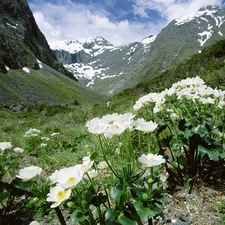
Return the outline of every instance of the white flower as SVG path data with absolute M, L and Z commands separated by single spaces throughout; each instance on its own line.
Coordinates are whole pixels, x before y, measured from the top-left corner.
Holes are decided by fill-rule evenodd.
M 41 131 L 34 128 L 31 129 L 26 132 L 25 133 L 24 137 L 31 137 L 38 136 L 41 132 Z
M 54 183 L 58 183 L 57 182 L 59 178 L 59 174 L 60 176 L 59 170 L 57 170 L 53 173 L 51 174 L 53 175 L 49 176 L 49 178 L 52 184 Z
M 84 160 L 82 164 L 75 165 L 80 168 L 81 172 L 84 174 L 85 173 L 93 166 L 94 162 L 94 161 L 89 160 L 85 160 L 85 162 Z
M 89 177 L 92 178 L 94 178 L 98 176 L 98 174 L 96 170 L 95 169 L 91 169 L 93 170 L 87 172 Z
M 119 115 L 116 113 L 112 113 L 114 114 L 108 114 L 102 117 L 102 120 L 109 124 L 111 124 L 119 118 Z
M 116 120 L 112 121 L 108 124 L 108 128 L 104 134 L 104 135 L 106 138 L 110 138 L 114 135 L 119 135 L 123 133 L 126 129 L 132 130 L 133 128 L 132 123 L 135 116 L 131 113 L 124 113 L 126 114 L 114 115 L 115 117 L 116 115 Z
M 81 181 L 84 173 L 83 174 L 83 170 L 81 170 L 81 166 L 80 165 L 76 165 L 76 166 L 65 168 L 62 169 L 57 172 L 53 178 L 55 178 L 56 182 L 61 186 L 65 188 L 73 188 L 77 186 L 80 181 Z
M 40 223 L 36 221 L 32 221 L 29 225 L 42 225 Z
M 24 150 L 23 149 L 19 147 L 15 147 L 14 150 L 14 152 L 22 153 Z
M 61 134 L 59 133 L 58 131 L 57 133 L 53 133 L 49 136 L 53 136 Z
M 30 166 L 19 170 L 18 174 L 19 175 L 15 176 L 23 180 L 24 181 L 28 181 L 33 178 L 37 176 L 42 172 L 42 168 L 35 166 Z
M 50 192 L 47 196 L 48 196 L 46 200 L 49 202 L 53 202 L 55 203 L 51 205 L 51 208 L 54 208 L 60 205 L 61 203 L 69 198 L 71 194 L 71 189 L 66 190 L 62 187 L 60 186 L 56 186 L 52 188 L 51 187 Z
M 12 146 L 11 142 L 0 142 L 0 150 L 5 151 L 3 150 L 8 149 L 12 148 Z
M 51 139 L 47 137 L 42 137 L 41 140 L 44 140 L 49 141 Z
M 47 143 L 42 143 L 41 142 L 40 147 L 44 147 L 47 146 Z
M 106 161 L 103 161 L 99 163 L 97 167 L 98 167 L 98 169 L 102 170 L 108 168 L 108 165 Z
M 103 134 L 107 128 L 107 123 L 101 119 L 99 118 L 95 118 L 89 121 L 87 121 L 86 126 L 87 127 L 89 132 L 95 134 Z
M 141 157 L 138 158 L 138 159 L 144 167 L 150 167 L 157 166 L 163 163 L 165 163 L 165 159 L 160 155 L 154 154 L 142 154 Z
M 146 121 L 142 118 L 140 118 L 136 120 L 134 124 L 135 124 L 136 128 L 135 126 L 135 129 L 145 132 L 143 133 L 149 133 L 154 131 L 158 126 L 158 124 L 152 121 L 146 122 L 148 121 Z

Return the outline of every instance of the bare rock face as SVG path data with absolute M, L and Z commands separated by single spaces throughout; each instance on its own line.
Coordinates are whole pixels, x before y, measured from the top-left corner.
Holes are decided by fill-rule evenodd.
M 12 69 L 16 69 L 24 67 L 29 67 L 35 69 L 39 69 L 37 59 L 43 62 L 49 66 L 71 78 L 76 80 L 73 75 L 64 68 L 62 64 L 56 59 L 55 55 L 50 48 L 47 42 L 45 37 L 38 27 L 36 23 L 32 13 L 26 0 L 1 0 L 0 3 L 0 72 L 7 73 L 6 66 Z

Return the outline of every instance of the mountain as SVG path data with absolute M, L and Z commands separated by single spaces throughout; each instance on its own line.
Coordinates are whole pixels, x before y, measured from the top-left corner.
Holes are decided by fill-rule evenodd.
M 39 29 L 35 21 L 29 6 L 25 0 L 1 0 L 0 3 L 0 84 L 0 107 L 13 108 L 21 109 L 23 107 L 37 105 L 65 105 L 73 103 L 78 104 L 94 104 L 106 101 L 106 97 L 99 93 L 78 83 L 77 80 L 72 73 L 65 69 L 62 63 L 58 61 L 55 55 L 48 45 L 45 37 Z
M 17 69 L 25 67 L 29 67 L 35 69 L 39 69 L 39 65 L 38 60 L 46 64 L 69 77 L 76 80 L 76 78 L 59 63 L 57 59 L 48 44 L 45 37 L 39 29 L 36 23 L 32 13 L 26 0 L 19 0 L 15 1 L 11 0 L 1 0 L 0 3 L 0 68 L 0 72 L 7 73 L 7 67 L 13 69 Z
M 75 41 L 71 40 L 58 43 L 50 43 L 51 49 L 55 52 L 57 59 L 63 63 L 65 67 L 73 73 L 81 83 L 94 89 L 106 94 L 113 95 L 117 94 L 125 89 L 133 87 L 140 83 L 142 83 L 152 79 L 159 74 L 166 70 L 177 66 L 182 63 L 184 63 L 188 60 L 195 54 L 199 54 L 204 48 L 213 44 L 217 41 L 225 39 L 225 10 L 215 5 L 211 5 L 202 8 L 195 14 L 186 16 L 172 21 L 156 36 L 149 36 L 142 41 L 129 44 L 123 46 L 115 47 L 101 37 L 93 37 L 86 40 L 81 40 Z M 99 40 L 101 45 L 97 44 Z
M 121 84 L 117 84 L 118 87 L 110 86 L 111 79 L 120 77 L 120 75 L 129 77 L 130 71 L 134 71 L 139 65 L 143 63 L 150 49 L 151 44 L 154 40 L 155 36 L 151 35 L 143 40 L 142 42 L 136 42 L 121 46 L 115 47 L 110 43 L 102 37 L 98 36 L 79 40 L 69 40 L 50 43 L 50 48 L 54 51 L 56 56 L 58 60 L 64 64 L 65 68 L 72 72 L 79 82 L 85 85 L 101 92 L 108 93 L 114 93 L 114 88 L 118 89 Z M 109 83 L 106 85 L 107 81 Z

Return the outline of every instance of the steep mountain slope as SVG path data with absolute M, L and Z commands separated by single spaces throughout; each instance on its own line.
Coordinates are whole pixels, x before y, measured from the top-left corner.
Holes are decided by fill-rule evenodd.
M 72 72 L 78 79 L 80 83 L 84 84 L 93 88 L 107 93 L 113 93 L 114 87 L 108 89 L 108 84 L 106 85 L 107 81 L 111 81 L 112 78 L 120 76 L 120 75 L 129 76 L 130 71 L 134 70 L 144 61 L 147 54 L 150 48 L 151 44 L 154 40 L 156 36 L 151 36 L 145 39 L 141 42 L 137 42 L 118 47 L 115 47 L 103 38 L 99 36 L 78 40 L 69 40 L 51 43 L 50 42 L 50 46 L 54 51 L 58 60 L 62 62 L 66 68 Z
M 150 80 L 165 70 L 176 66 L 187 61 L 195 54 L 200 52 L 206 47 L 213 44 L 217 41 L 225 39 L 225 9 L 219 9 L 217 5 L 210 5 L 199 10 L 196 14 L 183 17 L 172 21 L 156 36 L 151 36 L 141 42 L 132 43 L 124 46 L 116 47 L 109 45 L 105 39 L 104 41 L 107 45 L 99 47 L 97 51 L 94 51 L 96 41 L 93 37 L 91 43 L 88 49 L 81 44 L 79 48 L 73 49 L 71 44 L 69 52 L 63 45 L 50 44 L 51 48 L 54 50 L 59 61 L 63 62 L 64 66 L 70 70 L 82 83 L 92 87 L 94 89 L 112 95 L 118 93 L 127 88 L 133 87 L 138 84 Z M 70 57 L 60 59 L 61 52 L 68 52 Z M 79 62 L 71 59 L 76 59 L 79 58 Z M 83 55 L 84 57 L 79 57 L 79 55 Z M 70 58 L 70 62 L 66 59 Z M 69 41 L 74 43 L 75 41 Z M 85 43 L 86 41 L 80 42 Z M 88 53 L 85 55 L 84 52 Z
M 145 82 L 139 84 L 132 88 L 124 90 L 117 95 L 115 95 L 113 100 L 123 98 L 125 97 L 128 98 L 132 96 L 132 98 L 138 99 L 139 97 L 151 92 L 155 92 L 163 90 L 166 88 L 171 88 L 172 84 L 182 79 L 189 77 L 194 77 L 198 76 L 202 78 L 206 83 L 208 85 L 214 88 L 220 88 L 225 89 L 225 40 L 221 40 L 212 45 L 207 47 L 200 53 L 195 54 L 191 59 L 184 63 L 182 63 L 176 67 L 166 70 L 160 74 Z
M 1 0 L 0 3 L 0 68 L 0 72 L 5 73 L 7 72 L 6 66 L 10 68 L 15 69 L 21 68 L 25 66 L 35 69 L 39 68 L 38 64 L 37 59 L 43 62 L 51 67 L 73 79 L 77 79 L 63 67 L 61 63 L 58 62 L 54 54 L 51 50 L 44 36 L 38 27 L 35 21 L 32 13 L 26 0 Z
M 103 96 L 94 91 L 79 84 L 73 74 L 66 70 L 61 62 L 59 62 L 50 48 L 44 36 L 39 29 L 35 21 L 29 6 L 25 0 L 19 0 L 15 1 L 11 0 L 1 0 L 0 3 L 0 107 L 9 107 L 11 108 L 15 106 L 19 109 L 28 105 L 64 105 L 73 103 L 76 104 L 95 104 L 106 100 L 106 97 Z
M 101 103 L 107 100 L 107 98 L 91 89 L 87 88 L 75 81 L 62 74 L 43 63 L 39 62 L 39 70 L 23 67 L 23 69 L 9 69 L 6 74 L 0 74 L 0 107 L 12 108 L 15 107 L 19 108 L 28 106 L 37 105 L 55 105 L 84 104 L 88 104 L 92 105 L 97 103 Z

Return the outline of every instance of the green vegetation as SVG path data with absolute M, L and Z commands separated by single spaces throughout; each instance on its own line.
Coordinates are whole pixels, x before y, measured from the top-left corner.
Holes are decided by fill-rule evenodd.
M 193 56 L 190 60 L 183 64 L 180 64 L 172 69 L 167 70 L 160 74 L 156 74 L 153 76 L 151 71 L 147 72 L 145 76 L 146 78 L 145 82 L 142 82 L 133 88 L 128 89 L 117 95 L 117 97 L 130 96 L 142 96 L 142 95 L 150 92 L 161 91 L 166 88 L 169 88 L 174 83 L 178 81 L 187 77 L 193 77 L 198 76 L 202 78 L 206 83 L 208 85 L 212 87 L 218 87 L 225 86 L 225 60 L 224 62 L 225 56 L 225 40 L 217 42 L 213 45 L 206 48 L 200 53 Z
M 106 101 L 107 97 L 96 92 L 81 85 L 77 82 L 69 78 L 53 69 L 42 63 L 42 69 L 38 70 L 30 69 L 29 67 L 30 72 L 28 73 L 21 69 L 17 70 L 11 70 L 10 68 L 7 74 L 0 74 L 0 97 L 1 105 L 5 105 L 9 106 L 18 104 L 29 105 L 64 105 L 78 104 L 93 105 L 97 103 L 101 103 Z
M 80 221 L 80 224 L 96 223 L 105 224 L 134 224 L 134 220 L 143 225 L 143 220 L 151 224 L 152 218 L 158 215 L 162 216 L 165 193 L 162 181 L 158 177 L 162 164 L 144 177 L 148 180 L 147 187 L 140 175 L 146 170 L 140 167 L 140 163 L 148 156 L 149 152 L 162 155 L 166 161 L 165 168 L 169 174 L 168 184 L 173 192 L 175 186 L 184 186 L 191 189 L 192 185 L 203 181 L 209 183 L 220 177 L 219 171 L 224 171 L 224 110 L 223 99 L 207 89 L 207 93 L 202 97 L 204 88 L 200 86 L 193 92 L 184 91 L 182 96 L 181 91 L 184 87 L 177 85 L 168 97 L 163 90 L 182 78 L 199 76 L 205 78 L 206 83 L 215 88 L 224 86 L 224 41 L 220 41 L 213 47 L 206 48 L 201 54 L 196 55 L 186 64 L 180 65 L 175 69 L 163 73 L 150 81 L 123 92 L 109 100 L 87 89 L 81 88 L 79 84 L 67 83 L 67 88 L 62 87 L 62 79 L 68 80 L 57 73 L 44 66 L 41 72 L 31 70 L 32 74 L 19 71 L 11 71 L 4 76 L 10 77 L 11 85 L 26 84 L 27 92 L 31 89 L 40 89 L 39 93 L 46 91 L 45 98 L 52 97 L 51 101 L 55 100 L 49 89 L 59 94 L 57 104 L 53 105 L 45 104 L 29 105 L 17 111 L 5 108 L 0 108 L 0 141 L 7 145 L 0 155 L 1 164 L 0 169 L 0 198 L 1 202 L 0 211 L 3 216 L 1 222 L 10 224 L 15 219 L 11 213 L 15 208 L 21 196 L 25 194 L 28 207 L 30 211 L 29 220 L 33 219 L 35 214 L 40 217 L 44 214 L 50 215 L 50 202 L 46 202 L 46 196 L 50 191 L 49 180 L 44 179 L 58 170 L 71 167 L 83 161 L 85 156 L 91 155 L 89 159 L 95 161 L 95 170 L 101 161 L 108 161 L 109 171 L 101 171 L 103 180 L 85 181 L 73 193 L 73 197 L 65 204 L 60 202 L 62 208 L 70 213 L 73 223 Z M 97 133 L 102 125 L 102 119 L 105 115 L 114 113 L 121 114 L 117 119 L 108 121 L 109 128 L 115 121 L 115 129 L 120 129 L 123 122 L 131 116 L 133 131 L 128 125 L 122 133 L 114 133 L 111 140 L 106 138 L 109 133 Z M 15 177 L 19 170 L 32 165 L 42 168 L 44 178 L 25 183 Z M 150 95 L 136 101 L 138 97 L 153 91 L 158 91 L 151 96 L 157 96 L 155 101 L 150 100 Z M 134 124 L 132 114 L 128 114 L 121 120 L 122 114 L 138 109 Z M 19 90 L 2 81 L 1 86 L 9 90 Z M 153 121 L 154 129 L 147 131 L 145 125 L 148 121 Z M 97 211 L 92 212 L 85 209 L 94 203 Z M 98 117 L 98 123 L 94 122 L 88 127 L 86 122 Z M 224 213 L 224 201 L 217 208 L 220 213 Z M 14 97 L 20 96 L 24 102 L 24 98 L 19 91 Z M 197 92 L 203 99 L 195 98 Z M 113 202 L 114 208 L 108 206 L 109 202 Z M 57 207 L 56 207 L 57 216 L 61 215 Z M 157 188 L 153 190 L 153 184 L 157 183 Z M 144 121 L 137 121 L 143 117 Z M 37 204 L 41 210 L 36 209 Z M 142 128 L 137 128 L 139 123 Z M 61 217 L 61 224 L 64 224 Z

